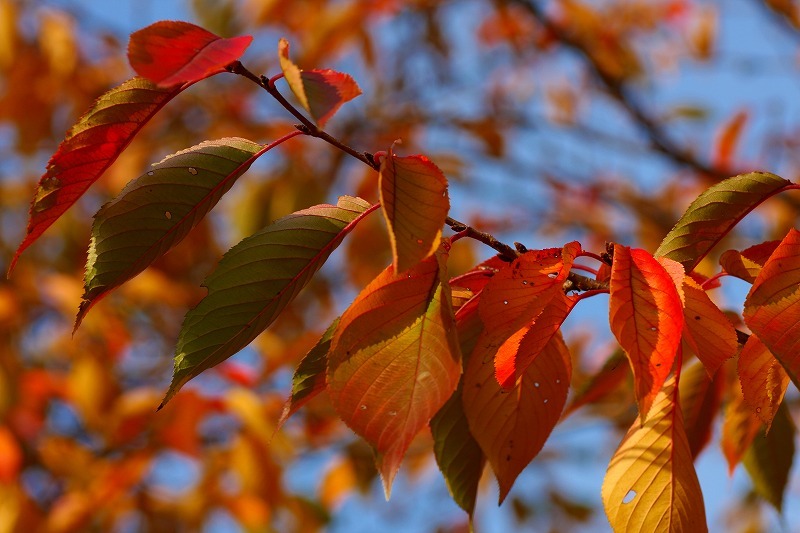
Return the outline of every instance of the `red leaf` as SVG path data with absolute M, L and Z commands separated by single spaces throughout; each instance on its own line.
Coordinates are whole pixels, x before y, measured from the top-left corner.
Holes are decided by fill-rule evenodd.
M 527 327 L 520 330 L 522 336 L 513 335 L 499 348 L 495 357 L 495 371 L 497 381 L 505 388 L 510 388 L 523 375 L 525 371 L 558 332 L 562 324 L 577 302 L 576 298 L 559 293 L 551 301 L 539 316 Z
M 154 82 L 160 87 L 168 88 L 176 85 L 195 82 L 217 73 L 223 72 L 226 66 L 239 59 L 252 41 L 252 36 L 242 36 L 231 38 L 222 38 L 196 25 L 180 21 L 159 21 L 133 33 L 128 46 L 128 56 L 130 64 L 138 74 Z
M 783 366 L 796 386 L 800 387 L 800 232 L 792 228 L 766 262 L 755 280 L 745 301 L 743 316 L 746 324 L 770 350 L 775 357 Z
M 21 253 L 29 246 L 73 204 L 77 201 L 117 158 L 146 122 L 183 88 L 161 89 L 144 78 L 133 78 L 99 97 L 92 106 L 69 131 L 48 164 L 46 173 L 41 177 L 31 207 L 26 236 L 12 259 L 9 272 L 13 269 Z
M 714 164 L 720 168 L 731 167 L 734 162 L 734 156 L 737 143 L 741 135 L 748 118 L 748 113 L 745 111 L 739 111 L 727 122 L 722 127 L 719 133 L 715 149 L 714 160 Z
M 789 378 L 786 372 L 768 349 L 755 335 L 751 335 L 740 352 L 738 362 L 738 370 L 744 401 L 764 423 L 768 431 L 785 395 L 789 382 Z
M 654 398 L 661 388 L 672 367 L 675 356 L 680 343 L 683 326 L 683 308 L 680 297 L 672 278 L 659 261 L 646 251 L 615 245 L 610 287 L 610 321 L 611 329 L 629 359 L 633 372 L 637 400 L 642 421 L 646 418 Z
M 736 332 L 734 327 L 725 315 L 711 300 L 705 291 L 692 278 L 688 277 L 684 280 L 683 290 L 685 299 L 683 339 L 703 364 L 711 377 L 725 361 L 735 356 L 738 350 L 738 341 Z
M 538 453 L 558 421 L 566 401 L 571 375 L 571 362 L 569 352 L 560 335 L 555 335 L 540 354 L 532 362 L 511 390 L 504 390 L 496 380 L 491 359 L 487 361 L 474 355 L 470 358 L 464 373 L 463 401 L 470 429 L 490 463 L 498 479 L 500 490 L 500 502 L 505 498 L 519 474 Z
M 407 271 L 396 276 L 391 266 L 368 285 L 344 313 L 332 340 L 328 361 L 327 384 L 333 405 L 346 424 L 373 446 L 387 497 L 403 456 L 412 440 L 448 400 L 457 386 L 461 370 L 461 358 L 442 254 L 436 254 Z

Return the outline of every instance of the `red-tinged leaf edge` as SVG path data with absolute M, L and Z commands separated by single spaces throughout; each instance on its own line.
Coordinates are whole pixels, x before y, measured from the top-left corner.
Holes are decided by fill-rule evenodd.
M 67 133 L 54 155 L 49 160 L 46 171 L 39 181 L 36 193 L 31 204 L 26 235 L 13 256 L 8 271 L 9 276 L 23 251 L 36 241 L 46 229 L 50 226 L 79 199 L 98 178 L 108 169 L 141 129 L 161 108 L 186 87 L 177 87 L 167 90 L 158 87 L 148 80 L 136 77 L 129 80 L 101 95 Z M 130 98 L 129 102 L 118 102 L 118 94 Z M 119 110 L 120 106 L 132 106 L 127 112 Z
M 195 82 L 224 71 L 226 66 L 239 59 L 252 41 L 252 36 L 242 36 L 230 38 L 222 38 L 196 25 L 181 21 L 159 21 L 131 34 L 128 49 L 128 58 L 131 65 L 137 73 L 164 88 Z
M 780 243 L 780 241 L 769 241 L 752 246 L 740 252 L 736 250 L 728 250 L 720 256 L 720 266 L 729 274 L 752 284 L 763 266 Z

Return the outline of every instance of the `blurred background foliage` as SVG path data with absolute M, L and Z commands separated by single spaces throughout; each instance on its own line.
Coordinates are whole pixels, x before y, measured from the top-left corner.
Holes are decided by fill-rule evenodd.
M 504 239 L 540 249 L 578 238 L 586 249 L 600 253 L 608 240 L 653 250 L 694 196 L 719 179 L 749 170 L 768 170 L 796 180 L 798 167 L 800 5 L 793 0 L 559 0 L 545 3 L 534 0 L 188 0 L 161 5 L 157 1 L 0 0 L 0 270 L 4 271 L 23 234 L 33 187 L 67 129 L 98 95 L 132 75 L 125 58 L 126 34 L 159 18 L 184 18 L 225 36 L 247 33 L 257 38 L 242 61 L 254 72 L 276 74 L 278 37 L 290 39 L 294 63 L 306 68 L 334 68 L 353 74 L 365 93 L 338 113 L 327 130 L 357 150 L 379 151 L 401 138 L 400 153 L 425 153 L 443 169 L 451 182 L 452 216 Z M 276 324 L 245 351 L 194 381 L 161 412 L 154 412 L 170 379 L 173 347 L 184 313 L 204 295 L 200 284 L 229 246 L 278 217 L 349 192 L 375 202 L 377 175 L 315 139 L 294 139 L 256 164 L 206 220 L 179 247 L 96 306 L 72 338 L 92 214 L 151 163 L 205 139 L 234 135 L 266 143 L 294 129 L 287 113 L 252 84 L 233 76 L 217 76 L 188 90 L 156 116 L 99 182 L 23 256 L 10 280 L 0 279 L 0 531 L 376 531 L 464 531 L 467 519 L 449 499 L 432 457 L 430 436 L 422 433 L 409 451 L 392 503 L 383 503 L 370 452 L 338 420 L 324 397 L 315 400 L 276 432 L 293 368 L 331 321 L 391 259 L 381 218 L 368 217 Z M 624 374 L 592 405 L 583 408 L 561 425 L 501 509 L 494 509 L 495 483 L 486 475 L 476 518 L 479 530 L 605 530 L 599 488 L 608 458 L 636 412 Z M 700 472 L 712 526 L 739 531 L 763 531 L 779 523 L 775 512 L 753 497 L 749 483 L 731 485 L 712 461 L 710 481 Z M 602 304 L 570 319 L 567 329 L 579 389 L 613 353 Z M 797 217 L 797 199 L 770 201 L 717 251 L 781 237 Z M 463 240 L 452 250 L 451 271 L 456 274 L 492 254 Z M 742 287 L 714 295 L 731 309 L 739 310 Z M 785 498 L 798 502 L 800 488 L 795 474 Z M 699 270 L 712 275 L 716 258 L 709 257 Z M 715 438 L 705 455 L 721 455 Z M 786 397 L 796 418 L 797 394 Z

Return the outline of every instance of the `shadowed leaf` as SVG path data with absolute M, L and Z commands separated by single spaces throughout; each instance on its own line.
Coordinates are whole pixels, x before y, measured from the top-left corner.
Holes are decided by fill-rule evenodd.
M 224 71 L 226 66 L 239 59 L 252 41 L 252 36 L 242 36 L 231 38 L 222 38 L 202 28 L 190 23 L 179 21 L 159 21 L 131 34 L 128 49 L 128 58 L 131 65 L 138 74 L 152 81 L 161 87 L 171 87 L 176 85 L 195 82 L 217 73 Z
M 498 479 L 500 490 L 500 503 L 504 500 L 520 473 L 540 451 L 560 417 L 567 397 L 571 375 L 571 358 L 562 337 L 558 334 L 551 337 L 549 342 L 532 362 L 510 390 L 502 388 L 496 380 L 492 358 L 486 359 L 479 357 L 474 353 L 470 358 L 464 373 L 463 397 L 464 407 L 471 431 L 480 445 Z M 512 339 L 522 339 L 528 328 L 524 328 L 513 335 Z
M 753 409 L 745 402 L 740 384 L 736 374 L 734 361 L 730 361 L 724 367 L 726 371 L 725 391 L 725 406 L 720 444 L 724 455 L 728 464 L 729 474 L 732 474 L 763 425 L 761 421 L 755 414 Z
M 706 367 L 699 361 L 682 369 L 679 388 L 681 409 L 683 414 L 685 430 L 692 456 L 696 458 L 709 442 L 712 433 L 714 420 L 721 405 L 725 379 L 722 375 L 709 376 Z
M 216 270 L 203 283 L 209 290 L 208 295 L 186 315 L 176 349 L 173 379 L 162 406 L 188 381 L 203 371 L 220 363 L 246 346 L 274 321 L 280 313 L 308 282 L 342 240 L 361 218 L 373 210 L 367 202 L 358 198 L 341 197 L 337 206 L 320 205 L 296 212 L 277 221 L 237 244 L 224 255 Z
M 361 94 L 361 90 L 350 75 L 328 69 L 300 70 L 289 58 L 289 42 L 282 38 L 279 43 L 279 62 L 285 78 L 291 90 L 302 106 L 320 127 L 324 127 L 325 123 L 333 116 L 342 104 L 353 99 Z
M 661 388 L 672 367 L 675 356 L 680 343 L 683 326 L 683 308 L 680 297 L 672 278 L 659 261 L 644 250 L 615 245 L 610 286 L 610 298 L 609 302 L 611 330 L 628 357 L 633 371 L 636 394 L 641 420 L 646 419 L 655 396 Z
M 396 156 L 390 148 L 380 167 L 379 179 L 381 205 L 388 226 L 393 253 L 393 264 L 396 272 L 403 272 L 430 255 L 437 249 L 441 240 L 442 230 L 450 206 L 447 188 L 447 180 L 438 167 L 424 156 L 418 155 L 403 157 Z
M 602 487 L 603 505 L 614 532 L 641 531 L 690 531 L 699 533 L 707 530 L 703 497 L 694 467 L 688 440 L 686 436 L 674 376 L 667 381 L 655 397 L 651 413 L 644 423 L 637 419 L 624 438 L 610 462 Z
M 769 241 L 748 248 L 740 252 L 735 250 L 729 250 L 723 253 L 720 257 L 720 264 L 725 271 L 729 274 L 739 278 L 752 284 L 756 278 L 769 257 L 779 245 L 780 241 Z
M 393 268 L 387 268 L 364 289 L 343 315 L 332 340 L 328 363 L 328 391 L 335 408 L 345 423 L 373 447 L 387 498 L 403 457 L 411 441 L 448 400 L 457 386 L 461 369 L 461 358 L 445 269 L 445 257 L 442 251 L 404 272 L 395 275 Z
M 775 507 L 778 512 L 782 511 L 784 498 L 784 494 L 792 467 L 795 450 L 795 438 L 796 428 L 784 404 L 777 411 L 772 428 L 770 431 L 762 430 L 753 440 L 743 459 L 743 463 L 752 481 L 756 492 L 763 498 Z
M 75 203 L 117 158 L 146 122 L 183 88 L 162 89 L 144 78 L 133 78 L 99 97 L 92 106 L 69 131 L 48 164 L 46 173 L 41 177 L 30 210 L 26 236 L 14 255 L 9 268 L 10 273 L 22 252 L 29 246 L 71 206 Z
M 562 417 L 565 418 L 581 407 L 585 405 L 593 403 L 607 395 L 621 385 L 629 374 L 630 370 L 630 366 L 626 361 L 625 353 L 621 350 L 617 350 L 608 358 L 601 369 L 595 374 L 578 390 L 574 394 Z
M 76 330 L 85 315 L 94 304 L 112 290 L 141 272 L 153 262 L 175 246 L 201 221 L 261 153 L 262 146 L 244 139 L 227 138 L 207 142 L 169 156 L 155 165 L 147 172 L 127 185 L 118 197 L 102 207 L 95 216 L 87 261 L 85 277 L 85 290 L 76 321 Z
M 735 329 L 723 312 L 713 303 L 706 292 L 690 276 L 684 279 L 683 290 L 685 303 L 684 314 L 683 340 L 704 365 L 709 375 L 713 376 L 719 367 L 727 360 L 735 356 L 738 350 L 738 341 Z
M 692 202 L 684 214 L 664 239 L 655 253 L 656 256 L 664 256 L 683 264 L 687 272 L 691 272 L 712 247 L 720 240 L 746 215 L 765 200 L 790 186 L 791 182 L 773 174 L 760 172 L 754 172 L 733 177 L 716 184 L 705 191 Z

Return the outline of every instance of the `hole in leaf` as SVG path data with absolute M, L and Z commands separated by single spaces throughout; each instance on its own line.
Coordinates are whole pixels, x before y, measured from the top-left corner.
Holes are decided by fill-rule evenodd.
M 629 490 L 627 494 L 625 496 L 622 501 L 623 504 L 627 504 L 633 501 L 637 495 L 637 493 L 633 490 Z
M 165 215 L 166 219 L 170 220 L 172 217 L 172 216 L 171 212 L 167 211 L 166 210 Z
M 147 174 L 148 176 L 152 176 L 156 173 L 153 171 L 148 171 Z
M 506 300 L 503 301 L 504 305 L 508 305 L 508 301 Z
M 189 173 L 193 175 L 197 175 L 198 173 L 197 169 L 193 167 L 189 167 L 188 170 Z
M 360 410 L 362 410 L 362 411 L 367 409 L 367 406 L 362 404 L 361 406 L 360 404 Z

